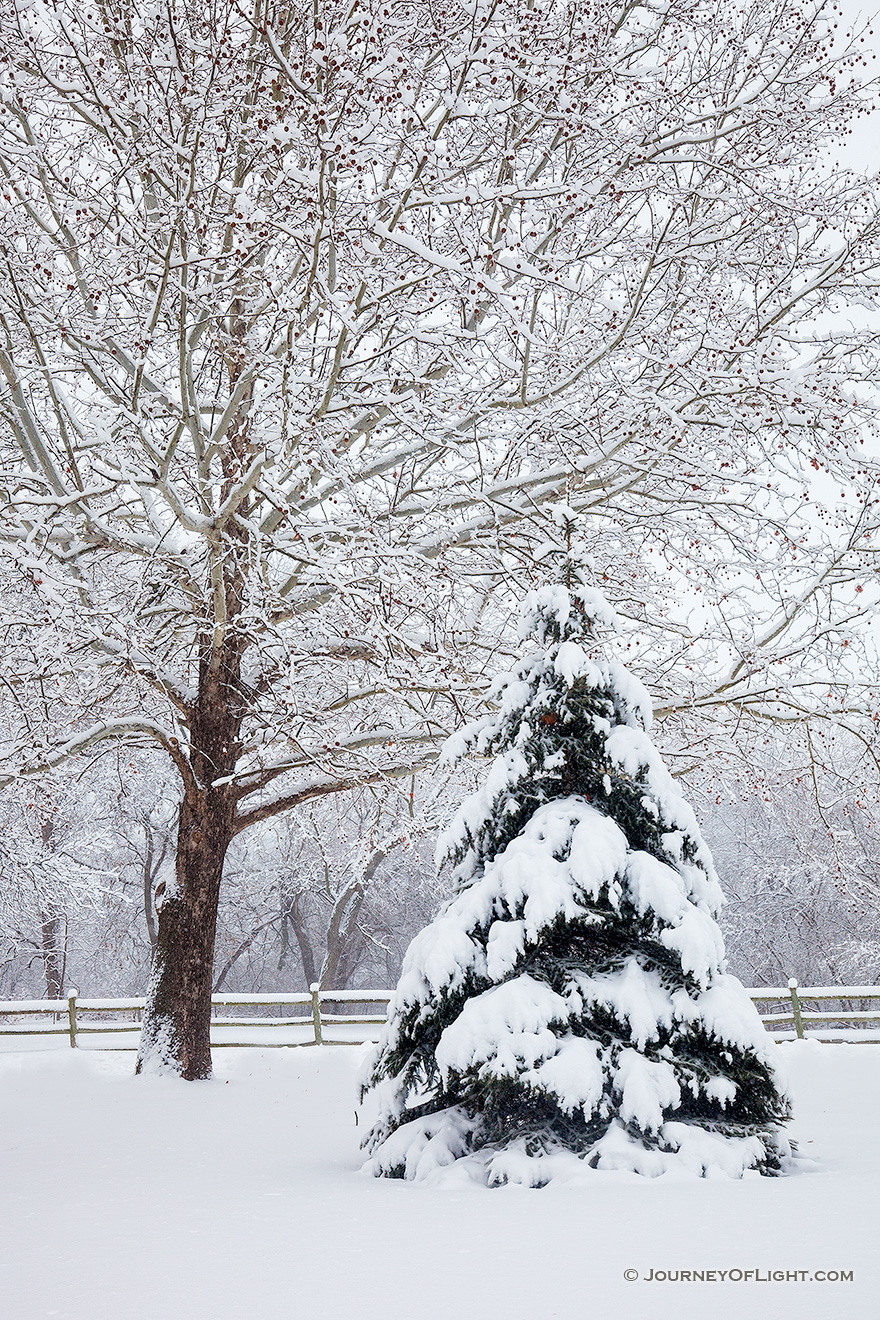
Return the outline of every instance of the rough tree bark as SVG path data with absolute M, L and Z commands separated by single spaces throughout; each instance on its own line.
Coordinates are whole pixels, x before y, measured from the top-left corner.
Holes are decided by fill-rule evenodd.
M 313 948 L 307 930 L 301 900 L 301 895 L 297 893 L 288 909 L 288 919 L 294 931 L 300 953 L 306 983 L 311 986 L 317 979 L 317 967 Z
M 62 912 L 43 911 L 40 915 L 40 941 L 46 979 L 47 999 L 57 999 L 62 996 L 66 965 L 67 921 Z M 49 814 L 42 820 L 40 828 L 41 839 L 44 851 L 48 852 L 53 846 L 56 822 L 54 816 Z
M 200 664 L 197 698 L 186 717 L 190 735 L 190 751 L 179 815 L 174 883 L 166 889 L 158 909 L 157 935 L 136 1072 L 169 1066 L 187 1081 L 211 1076 L 210 1023 L 215 935 L 224 861 L 237 827 L 236 796 L 229 782 L 239 754 L 238 741 L 244 709 L 240 696 L 241 643 L 214 628 L 211 641 L 205 644 Z M 241 576 L 232 554 L 227 556 L 222 585 L 226 620 L 233 618 L 240 603 Z M 246 440 L 243 427 L 229 463 L 238 463 Z
M 229 804 L 222 789 L 186 793 L 181 806 L 175 886 L 166 892 L 159 908 L 157 938 L 137 1067 L 139 1073 L 155 1059 L 161 1067 L 170 1057 L 176 1061 L 174 1070 L 187 1080 L 207 1078 L 211 1074 L 210 1017 L 215 933 L 224 859 L 233 834 Z
M 47 998 L 56 999 L 62 997 L 66 958 L 65 954 L 66 934 L 62 935 L 62 931 L 66 926 L 65 919 L 60 915 L 44 916 L 40 926 L 41 948 L 45 971 Z

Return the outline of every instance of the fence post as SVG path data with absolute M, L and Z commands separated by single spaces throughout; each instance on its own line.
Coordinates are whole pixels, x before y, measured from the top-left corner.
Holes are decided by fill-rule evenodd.
M 76 1001 L 78 992 L 76 988 L 71 988 L 68 992 L 68 1006 L 69 1038 L 71 1048 L 76 1048 Z
M 797 992 L 798 983 L 796 979 L 790 978 L 788 984 L 791 998 L 796 1035 L 798 1039 L 804 1039 L 804 1032 L 800 1001 Z
M 320 999 L 320 989 L 318 983 L 313 983 L 310 988 L 312 1003 L 312 1011 L 315 1041 L 317 1045 L 322 1045 L 322 1033 Z

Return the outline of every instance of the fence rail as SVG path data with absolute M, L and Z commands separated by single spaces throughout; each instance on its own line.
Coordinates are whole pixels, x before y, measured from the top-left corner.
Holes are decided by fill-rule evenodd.
M 821 987 L 800 987 L 793 977 L 785 989 L 756 987 L 748 991 L 770 1033 L 781 1039 L 790 1039 L 793 1030 L 795 1038 L 831 1041 L 842 1039 L 859 1042 L 880 1042 L 880 1031 L 874 1032 L 872 1028 L 880 1028 L 880 985 Z M 838 1004 L 837 1008 L 829 1010 L 804 1007 L 805 1003 Z M 785 1004 L 786 1012 L 774 1012 L 774 1005 Z M 851 1007 L 856 1003 L 863 1006 L 858 1008 Z M 779 1035 L 782 1028 L 786 1034 Z
M 364 1031 L 384 1024 L 391 990 L 324 991 L 314 984 L 308 992 L 256 994 L 217 994 L 212 997 L 211 1047 L 249 1047 L 356 1044 L 376 1039 L 376 1031 Z M 777 1040 L 800 1039 L 880 1043 L 880 986 L 799 987 L 793 978 L 786 988 L 756 987 L 747 990 L 771 1035 Z M 74 1049 L 82 1036 L 116 1037 L 121 1033 L 138 1033 L 146 1000 L 141 997 L 118 998 L 80 998 L 75 988 L 63 999 L 0 1001 L 0 1037 L 65 1036 Z M 277 1009 L 279 1016 L 230 1014 L 229 1010 Z M 124 1045 L 115 1040 L 98 1047 L 136 1049 L 136 1044 Z M 350 1009 L 346 1012 L 328 1011 L 326 1005 Z M 383 1005 L 382 1012 L 357 1011 Z M 821 1004 L 823 1008 L 807 1008 L 804 1004 Z M 46 1023 L 29 1020 L 45 1017 Z M 248 1037 L 236 1040 L 235 1032 Z
M 364 1029 L 383 1025 L 386 1019 L 391 990 L 347 991 L 323 991 L 315 984 L 309 992 L 254 994 L 216 994 L 212 996 L 211 1048 L 285 1045 L 358 1044 L 377 1038 L 375 1030 L 364 1035 Z M 71 1047 L 77 1048 L 80 1037 L 90 1035 L 113 1036 L 138 1032 L 146 1001 L 144 997 L 111 998 L 84 998 L 73 988 L 61 999 L 0 1001 L 0 1037 L 66 1036 Z M 282 1016 L 230 1014 L 229 1010 L 261 1009 L 282 1010 Z M 114 1040 L 104 1048 L 136 1049 L 136 1044 L 121 1044 Z M 349 1007 L 349 1012 L 332 1012 L 326 1006 Z M 357 1011 L 381 1005 L 381 1012 Z M 248 1037 L 235 1039 L 235 1031 Z

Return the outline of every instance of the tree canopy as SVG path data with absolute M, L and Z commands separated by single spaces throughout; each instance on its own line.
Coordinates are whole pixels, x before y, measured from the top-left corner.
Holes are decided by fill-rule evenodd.
M 867 182 L 828 167 L 821 151 L 868 102 L 858 83 L 863 48 L 834 34 L 834 10 L 810 0 L 673 0 L 667 3 L 375 0 L 310 3 L 3 0 L 0 42 L 0 221 L 5 267 L 0 299 L 1 534 L 10 599 L 2 656 L 8 699 L 7 777 L 35 773 L 116 739 L 159 746 L 175 765 L 182 791 L 177 882 L 159 919 L 158 969 L 171 925 L 208 932 L 196 962 L 209 965 L 220 862 L 233 836 L 282 809 L 417 768 L 481 692 L 505 619 L 487 603 L 498 579 L 537 575 L 554 518 L 579 521 L 602 579 L 639 634 L 633 640 L 672 709 L 786 720 L 833 714 L 859 727 L 875 706 L 852 623 L 862 600 L 875 601 L 876 463 L 861 444 L 873 416 L 874 343 L 862 313 L 876 300 L 877 206 Z M 35 732 L 20 716 L 46 684 L 70 715 Z M 207 1073 L 205 1038 L 189 1062 L 168 1046 L 186 1076 Z M 202 1037 L 207 972 L 197 975 Z

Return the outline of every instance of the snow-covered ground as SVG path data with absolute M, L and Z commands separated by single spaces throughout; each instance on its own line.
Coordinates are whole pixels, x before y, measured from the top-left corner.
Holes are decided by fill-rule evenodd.
M 133 1054 L 70 1049 L 43 1048 L 0 1052 L 0 1315 L 3 1320 L 270 1320 L 309 1316 L 309 1320 L 610 1320 L 620 1318 L 741 1320 L 747 1313 L 782 1320 L 874 1320 L 880 1294 L 880 1122 L 880 1045 L 797 1043 L 781 1047 L 796 1101 L 795 1136 L 818 1163 L 789 1178 L 732 1181 L 645 1179 L 630 1174 L 589 1172 L 577 1187 L 441 1190 L 368 1178 L 359 1173 L 358 1129 L 354 1126 L 354 1089 L 362 1048 L 217 1050 L 214 1082 L 201 1084 L 131 1076 Z M 761 1278 L 671 1282 L 646 1275 L 681 1270 L 759 1271 Z M 763 1281 L 774 1271 L 853 1271 L 853 1281 Z

